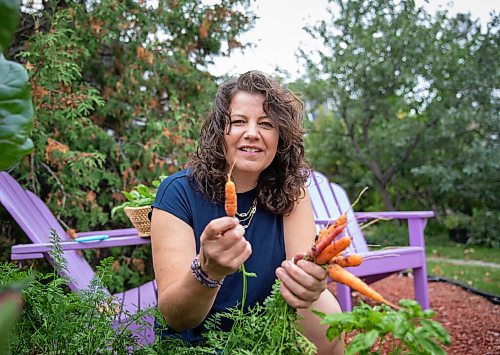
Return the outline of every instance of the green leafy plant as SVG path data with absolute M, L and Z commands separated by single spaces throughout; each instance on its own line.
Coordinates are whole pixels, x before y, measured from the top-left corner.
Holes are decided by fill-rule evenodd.
M 354 331 L 357 333 L 347 346 L 346 355 L 355 354 L 381 353 L 381 349 L 388 349 L 390 354 L 401 354 L 405 353 L 418 354 L 447 354 L 440 344 L 451 345 L 451 338 L 443 326 L 439 323 L 431 319 L 437 314 L 431 310 L 423 311 L 418 303 L 413 300 L 401 300 L 399 304 L 402 308 L 397 311 L 385 305 L 370 306 L 364 303 L 353 308 L 352 312 L 348 313 L 325 314 L 320 312 L 314 312 L 322 319 L 322 323 L 329 325 L 326 336 L 331 340 L 343 334 Z
M 148 206 L 152 205 L 154 201 L 156 196 L 156 192 L 160 184 L 167 176 L 163 175 L 156 180 L 153 180 L 152 183 L 153 189 L 143 184 L 139 184 L 134 187 L 131 191 L 121 191 L 128 200 L 123 203 L 114 207 L 111 212 L 112 216 L 127 207 L 141 207 Z
M 279 281 L 276 281 L 271 294 L 265 299 L 263 304 L 257 304 L 246 312 L 242 312 L 239 306 L 232 307 L 225 312 L 218 313 L 209 318 L 206 325 L 207 331 L 204 335 L 204 343 L 194 347 L 177 339 L 168 338 L 164 340 L 160 340 L 148 348 L 161 353 L 192 354 L 255 354 L 292 355 L 315 354 L 317 348 L 302 333 L 297 323 L 299 316 L 297 312 L 285 302 L 279 291 Z M 230 332 L 221 331 L 219 327 L 223 317 L 234 321 L 234 326 Z
M 112 275 L 111 270 L 112 259 L 105 259 L 97 268 L 97 272 L 89 288 L 80 292 L 68 292 L 68 278 L 64 278 L 59 275 L 66 271 L 66 263 L 60 247 L 60 238 L 52 230 L 52 243 L 53 247 L 50 253 L 54 261 L 54 273 L 42 274 L 31 269 L 24 271 L 18 269 L 14 264 L 8 263 L 0 264 L 0 286 L 29 278 L 33 279 L 29 285 L 22 290 L 22 298 L 24 302 L 24 308 L 18 321 L 14 326 L 10 343 L 9 354 L 47 354 L 52 353 L 97 354 L 102 353 L 125 354 L 133 352 L 139 349 L 139 345 L 128 326 L 134 323 L 140 333 L 147 325 L 144 320 L 144 316 L 155 314 L 152 310 L 142 311 L 132 314 L 124 311 L 123 315 L 128 318 L 129 322 L 114 326 L 116 318 L 116 302 L 104 289 L 103 284 L 107 282 Z
M 17 63 L 5 59 L 3 53 L 8 47 L 11 40 L 18 26 L 19 20 L 19 10 L 20 2 L 16 0 L 0 0 L 0 151 L 2 151 L 2 158 L 0 161 L 0 170 L 6 169 L 23 156 L 31 152 L 33 148 L 33 143 L 29 136 L 33 127 L 34 118 L 29 78 L 27 73 L 23 66 Z

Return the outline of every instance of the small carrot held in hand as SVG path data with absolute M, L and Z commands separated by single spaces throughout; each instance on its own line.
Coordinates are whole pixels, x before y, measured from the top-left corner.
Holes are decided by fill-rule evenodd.
M 237 198 L 236 189 L 235 185 L 233 181 L 231 181 L 231 174 L 235 163 L 234 161 L 227 175 L 228 179 L 228 180 L 225 185 L 225 210 L 227 215 L 234 218 L 237 212 Z
M 339 255 L 335 256 L 329 260 L 329 264 L 336 264 L 342 267 L 351 267 L 358 266 L 362 263 L 363 259 L 361 255 L 357 254 L 348 254 L 346 255 Z
M 329 264 L 327 268 L 327 272 L 332 281 L 339 282 L 347 286 L 365 296 L 377 302 L 386 304 L 396 309 L 400 309 L 401 308 L 388 301 L 385 298 L 359 278 L 343 268 L 339 265 L 335 264 Z
M 321 265 L 326 264 L 329 260 L 333 258 L 346 249 L 351 243 L 351 237 L 345 236 L 334 241 L 329 245 L 314 259 L 316 264 Z

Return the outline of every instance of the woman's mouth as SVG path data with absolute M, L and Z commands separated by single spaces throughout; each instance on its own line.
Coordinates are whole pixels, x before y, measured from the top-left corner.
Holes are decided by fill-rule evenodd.
M 240 148 L 241 151 L 249 153 L 257 153 L 262 151 L 262 149 L 254 147 L 244 147 Z

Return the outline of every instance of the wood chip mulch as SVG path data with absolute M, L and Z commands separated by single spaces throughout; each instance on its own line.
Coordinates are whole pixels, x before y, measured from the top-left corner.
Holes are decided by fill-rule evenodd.
M 496 304 L 481 296 L 467 291 L 461 287 L 444 282 L 429 282 L 429 291 L 431 308 L 438 313 L 434 320 L 439 322 L 446 328 L 452 339 L 452 343 L 450 347 L 445 348 L 448 354 L 455 354 L 460 355 L 469 354 L 496 355 L 500 354 L 500 305 Z M 393 275 L 371 285 L 388 300 L 397 304 L 400 299 L 413 298 L 413 281 L 411 277 L 400 275 Z M 356 297 L 352 302 L 356 304 Z

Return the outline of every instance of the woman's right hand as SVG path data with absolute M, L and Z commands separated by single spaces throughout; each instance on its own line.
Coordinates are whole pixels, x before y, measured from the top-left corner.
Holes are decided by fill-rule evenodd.
M 199 256 L 201 268 L 209 278 L 216 280 L 221 280 L 226 276 L 238 270 L 244 262 L 248 259 L 252 252 L 251 245 L 244 237 L 245 230 L 236 219 L 229 217 L 222 217 L 212 220 L 205 228 L 200 239 L 200 251 Z

